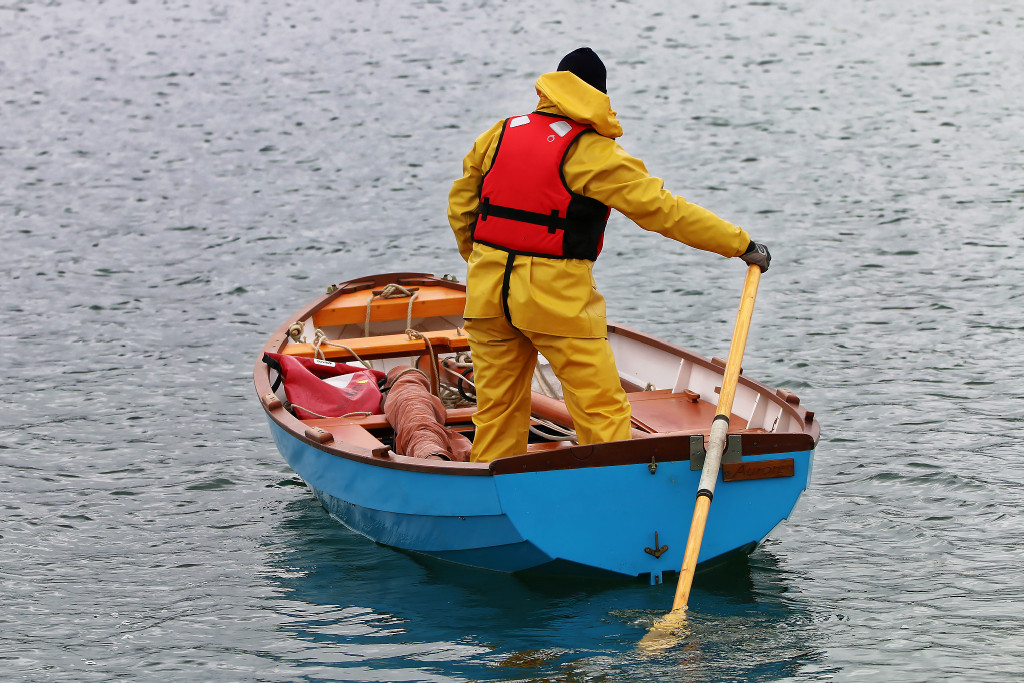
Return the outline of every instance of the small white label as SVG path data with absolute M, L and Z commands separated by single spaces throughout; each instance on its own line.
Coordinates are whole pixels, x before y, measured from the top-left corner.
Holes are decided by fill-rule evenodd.
M 563 137 L 573 129 L 567 122 L 563 121 L 557 121 L 550 124 L 550 128 L 560 137 Z
M 329 367 L 336 367 L 336 363 L 329 361 L 323 360 L 318 358 L 314 358 L 314 363 L 317 365 Z
M 524 115 L 513 118 L 510 122 L 509 127 L 516 127 L 530 123 L 530 119 L 528 115 Z

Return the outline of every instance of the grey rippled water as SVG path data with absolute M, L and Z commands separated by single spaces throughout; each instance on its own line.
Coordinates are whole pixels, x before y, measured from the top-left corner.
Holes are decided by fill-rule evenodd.
M 568 680 L 1018 680 L 1024 671 L 1022 508 L 1024 501 L 1024 276 L 1024 7 L 1015 1 L 668 2 L 257 2 L 0 0 L 0 203 L 4 390 L 0 397 L 0 665 L 4 680 Z M 532 80 L 580 43 L 595 46 L 609 66 L 609 92 L 627 132 L 621 141 L 672 189 L 738 223 L 771 246 L 776 262 L 763 281 L 745 364 L 747 373 L 798 392 L 824 425 L 812 485 L 791 519 L 745 562 L 697 582 L 684 642 L 655 655 L 641 653 L 635 644 L 671 600 L 671 588 L 525 580 L 431 564 L 371 544 L 332 523 L 276 454 L 250 386 L 251 369 L 264 338 L 324 284 L 375 271 L 463 272 L 443 215 L 447 190 L 474 136 L 497 118 L 533 107 Z M 614 218 L 597 275 L 614 319 L 713 355 L 724 355 L 743 269 L 641 231 Z

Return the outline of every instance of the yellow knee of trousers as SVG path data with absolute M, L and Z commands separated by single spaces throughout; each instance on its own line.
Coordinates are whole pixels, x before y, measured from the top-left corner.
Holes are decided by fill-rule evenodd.
M 531 340 L 551 364 L 562 385 L 564 401 L 573 419 L 579 443 L 586 444 L 629 439 L 631 434 L 630 421 L 630 405 L 621 384 L 608 340 L 601 338 L 578 338 L 531 334 Z

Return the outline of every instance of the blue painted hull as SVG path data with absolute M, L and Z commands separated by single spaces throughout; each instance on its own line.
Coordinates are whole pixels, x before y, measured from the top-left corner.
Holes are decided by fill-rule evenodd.
M 653 474 L 645 463 L 478 476 L 403 470 L 332 454 L 298 438 L 269 419 L 273 440 L 293 470 L 305 481 L 328 512 L 347 527 L 378 543 L 475 567 L 507 572 L 546 572 L 648 576 L 655 583 L 665 571 L 678 571 L 686 544 L 700 472 L 691 470 L 687 460 L 661 462 Z M 698 561 L 704 563 L 734 552 L 754 549 L 790 513 L 810 480 L 813 450 L 743 457 L 743 463 L 792 457 L 795 476 L 723 482 L 720 474 Z M 667 547 L 659 558 L 644 550 Z

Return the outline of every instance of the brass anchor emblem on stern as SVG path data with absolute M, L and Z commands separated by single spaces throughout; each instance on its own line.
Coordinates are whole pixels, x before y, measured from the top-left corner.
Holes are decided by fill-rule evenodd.
M 669 547 L 665 545 L 659 547 L 659 542 L 658 533 L 656 530 L 655 535 L 655 548 L 647 547 L 644 548 L 644 552 L 648 553 L 656 558 L 660 558 L 662 554 L 668 551 Z

